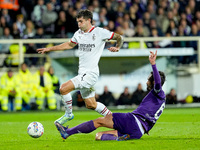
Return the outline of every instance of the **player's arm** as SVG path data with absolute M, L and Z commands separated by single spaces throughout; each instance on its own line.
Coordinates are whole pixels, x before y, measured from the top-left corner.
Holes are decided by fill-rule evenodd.
M 155 81 L 154 86 L 154 91 L 155 89 L 158 93 L 159 92 L 162 86 L 161 84 L 161 80 L 160 75 L 157 69 L 156 64 L 157 50 L 156 51 L 154 54 L 152 51 L 150 51 L 149 60 L 152 66 L 153 71 L 154 83 Z
M 110 50 L 112 52 L 118 52 L 121 47 L 122 47 L 124 39 L 123 40 L 123 36 L 119 35 L 121 34 L 114 33 L 114 36 L 113 34 L 112 40 L 116 40 L 116 46 L 115 47 L 111 47 L 107 49 Z
M 76 46 L 76 44 L 71 42 L 71 41 L 63 43 L 62 44 L 47 48 L 41 48 L 37 49 L 37 52 L 42 54 L 52 51 L 57 51 L 62 50 L 71 49 Z

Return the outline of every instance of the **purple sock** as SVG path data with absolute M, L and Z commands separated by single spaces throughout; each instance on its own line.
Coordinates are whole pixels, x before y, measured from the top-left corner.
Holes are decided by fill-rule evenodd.
M 85 122 L 72 128 L 67 129 L 67 133 L 70 135 L 80 133 L 89 133 L 95 130 L 96 130 L 96 129 L 92 120 L 91 121 Z
M 117 138 L 118 137 L 113 134 L 103 134 L 101 137 L 102 142 L 103 141 L 110 140 L 116 140 Z

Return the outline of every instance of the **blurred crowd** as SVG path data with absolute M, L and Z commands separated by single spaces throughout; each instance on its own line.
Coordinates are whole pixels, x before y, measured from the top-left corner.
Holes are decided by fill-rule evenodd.
M 35 38 L 39 39 L 48 38 L 71 38 L 73 34 L 78 28 L 76 20 L 77 12 L 82 9 L 90 9 L 93 13 L 93 24 L 96 26 L 102 27 L 118 33 L 126 37 L 156 37 L 167 36 L 165 37 L 174 36 L 200 36 L 200 0 L 187 0 L 189 1 L 181 0 L 24 0 L 22 1 L 18 1 L 18 9 L 16 10 L 1 8 L 0 19 L 0 39 L 20 39 Z M 183 42 L 173 42 L 161 43 L 156 41 L 154 42 L 145 43 L 145 47 L 153 48 L 166 47 L 192 47 L 197 50 L 197 41 Z M 0 53 L 10 53 L 9 45 L 2 44 L 0 47 Z M 41 45 L 32 45 L 31 49 L 27 50 L 27 53 L 36 53 L 34 50 L 40 46 L 45 46 L 40 44 Z M 135 48 L 138 44 L 133 42 L 133 43 L 124 44 L 124 48 Z M 186 61 L 192 61 L 197 62 L 197 58 L 196 56 L 188 60 L 181 59 L 182 63 L 189 63 Z

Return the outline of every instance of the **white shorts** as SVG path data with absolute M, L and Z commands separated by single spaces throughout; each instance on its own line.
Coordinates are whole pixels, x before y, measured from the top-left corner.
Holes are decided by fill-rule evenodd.
M 83 99 L 86 99 L 91 97 L 95 97 L 95 91 L 93 86 L 94 86 L 98 79 L 98 75 L 97 75 L 93 73 L 86 73 L 78 75 L 77 76 L 71 79 L 71 81 L 72 81 L 74 85 L 76 90 L 80 90 L 80 92 L 82 96 Z

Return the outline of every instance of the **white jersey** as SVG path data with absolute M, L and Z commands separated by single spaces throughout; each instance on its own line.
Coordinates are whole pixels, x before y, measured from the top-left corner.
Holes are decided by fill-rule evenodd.
M 94 27 L 94 26 L 86 33 L 79 29 L 79 30 L 75 32 L 74 36 L 72 37 L 71 42 L 78 44 L 79 65 L 79 67 L 78 74 L 83 74 L 88 72 L 92 72 L 98 75 L 99 75 L 99 70 L 98 63 L 104 49 L 105 43 L 107 39 L 112 39 L 114 32 L 110 32 L 109 30 L 98 27 Z

